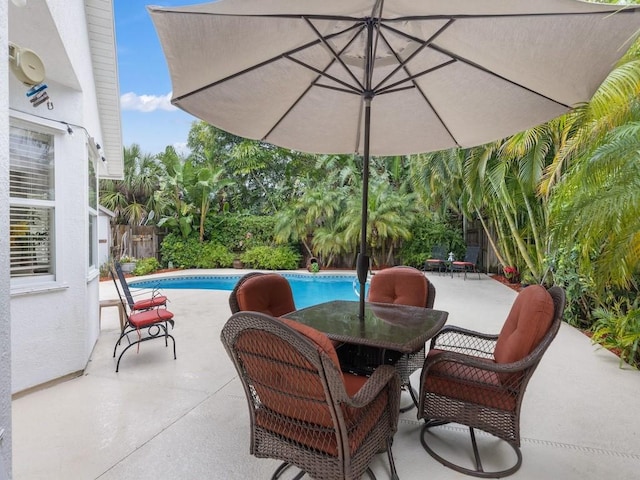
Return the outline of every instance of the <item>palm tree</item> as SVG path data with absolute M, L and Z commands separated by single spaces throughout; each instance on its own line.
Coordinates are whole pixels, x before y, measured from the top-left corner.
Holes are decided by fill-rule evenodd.
M 368 218 L 367 225 L 367 242 L 372 252 L 372 259 L 377 265 L 391 264 L 394 252 L 401 240 L 411 238 L 410 227 L 418 211 L 416 196 L 411 193 L 406 193 L 388 188 L 388 184 L 374 176 L 370 184 L 367 211 Z M 362 212 L 361 193 L 351 195 L 347 202 L 346 208 L 336 223 L 339 230 L 343 231 L 345 244 L 356 245 L 361 235 L 361 216 Z
M 584 276 L 590 278 L 598 292 L 603 292 L 610 284 L 628 288 L 640 264 L 640 252 L 636 235 L 640 213 L 640 202 L 637 197 L 638 165 L 640 146 L 638 123 L 640 119 L 640 41 L 636 41 L 620 62 L 618 66 L 605 81 L 589 103 L 572 113 L 575 134 L 558 155 L 558 163 L 566 164 L 567 173 L 558 187 L 552 203 L 554 244 L 567 250 L 577 249 L 580 253 L 576 267 Z
M 345 188 L 335 188 L 325 183 L 320 183 L 308 189 L 286 209 L 282 210 L 276 215 L 277 219 L 275 229 L 275 240 L 281 242 L 294 241 L 300 241 L 303 245 L 309 256 L 319 256 L 320 254 L 314 246 L 309 243 L 309 238 L 315 238 L 316 232 L 321 229 L 334 226 L 334 220 L 344 203 L 346 197 Z
M 153 156 L 141 153 L 139 145 L 134 144 L 124 148 L 124 180 L 100 180 L 100 204 L 116 213 L 116 222 L 138 225 L 155 207 L 154 192 L 158 190 L 162 173 L 160 166 Z

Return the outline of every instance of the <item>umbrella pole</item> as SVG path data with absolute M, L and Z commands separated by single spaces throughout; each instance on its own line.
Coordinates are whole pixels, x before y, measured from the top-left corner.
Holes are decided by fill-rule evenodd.
M 364 321 L 366 283 L 370 262 L 369 258 L 366 254 L 368 195 L 369 171 L 369 142 L 370 129 L 371 101 L 371 97 L 365 97 L 365 119 L 364 142 L 362 197 L 361 232 L 360 251 L 357 258 L 357 273 L 360 286 L 359 320 Z
M 372 81 L 373 59 L 373 37 L 376 21 L 373 14 L 366 23 L 367 29 L 366 59 L 363 98 L 365 107 L 364 124 L 363 180 L 362 185 L 361 239 L 360 246 L 360 250 L 357 260 L 357 273 L 360 286 L 359 320 L 364 324 L 366 282 L 370 264 L 370 260 L 367 254 L 367 228 L 369 179 L 371 102 L 373 98 Z M 374 14 L 376 9 L 381 7 L 381 2 L 376 2 L 374 9 Z

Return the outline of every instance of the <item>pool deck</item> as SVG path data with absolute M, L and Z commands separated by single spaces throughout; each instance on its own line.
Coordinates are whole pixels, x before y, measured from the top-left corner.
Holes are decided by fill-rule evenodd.
M 247 404 L 236 373 L 219 340 L 220 331 L 230 314 L 227 291 L 167 289 L 163 291 L 170 299 L 169 307 L 175 314 L 176 361 L 160 341 L 141 344 L 138 355 L 133 349 L 126 353 L 116 374 L 112 350 L 119 333 L 117 308 L 103 309 L 102 330 L 84 374 L 76 378 L 13 400 L 13 467 L 15 480 L 99 479 L 104 480 L 183 479 L 268 479 L 279 462 L 250 457 Z M 592 480 L 606 478 L 621 480 L 637 479 L 640 471 L 640 416 L 637 409 L 640 396 L 640 372 L 627 367 L 619 369 L 617 356 L 593 346 L 585 335 L 564 323 L 529 384 L 523 403 L 521 426 L 523 465 L 510 479 L 537 479 Z M 451 277 L 430 272 L 429 277 L 437 289 L 435 308 L 449 312 L 448 323 L 493 333 L 498 332 L 517 293 L 487 276 Z M 400 479 L 444 480 L 468 478 L 437 463 L 421 447 L 419 437 L 421 425 L 413 410 L 401 414 L 393 450 Z M 372 465 L 379 480 L 388 478 L 386 456 L 380 454 Z M 113 281 L 100 283 L 100 299 L 116 298 Z M 211 273 L 243 273 L 237 270 L 216 270 Z M 490 456 L 500 455 L 500 449 L 491 449 Z M 449 432 L 456 435 L 460 430 L 451 426 Z

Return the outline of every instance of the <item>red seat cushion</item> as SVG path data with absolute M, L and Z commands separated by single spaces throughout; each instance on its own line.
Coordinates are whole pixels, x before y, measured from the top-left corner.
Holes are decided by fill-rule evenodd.
M 512 411 L 516 406 L 516 397 L 503 383 L 496 372 L 461 364 L 461 363 L 443 361 L 432 365 L 425 379 L 425 391 L 444 396 L 461 401 L 503 410 Z M 442 350 L 433 349 L 429 352 L 428 359 L 441 354 Z M 489 359 L 479 359 L 489 365 L 495 362 Z
M 414 268 L 402 267 L 395 267 L 379 271 L 373 276 L 367 300 L 371 302 L 399 304 L 421 307 L 427 306 L 428 281 L 422 272 Z
M 168 321 L 172 319 L 174 315 L 173 313 L 163 308 L 159 308 L 157 309 L 148 310 L 129 315 L 129 321 L 131 325 L 137 328 L 144 328 L 156 323 Z
M 132 309 L 135 310 L 145 310 L 165 305 L 167 301 L 167 296 L 157 296 L 151 298 L 139 300 L 134 303 Z
M 457 261 L 455 261 L 451 263 L 455 266 L 473 267 L 476 265 L 471 262 Z
M 499 363 L 511 363 L 522 359 L 532 352 L 546 334 L 554 319 L 554 305 L 552 297 L 542 285 L 532 285 L 527 287 L 519 293 L 502 328 L 494 350 L 495 361 Z
M 236 293 L 237 302 L 241 311 L 254 311 L 266 314 L 275 317 L 279 317 L 295 310 L 295 306 L 291 289 L 288 281 L 280 275 L 276 274 L 266 274 L 264 275 L 258 275 L 247 279 L 240 287 Z

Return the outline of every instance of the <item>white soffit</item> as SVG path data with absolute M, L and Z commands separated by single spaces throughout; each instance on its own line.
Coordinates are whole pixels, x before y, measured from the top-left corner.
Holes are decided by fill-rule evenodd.
M 123 179 L 123 149 L 120 110 L 115 31 L 112 0 L 85 0 L 86 17 L 92 60 L 96 91 L 102 134 L 102 144 L 104 155 L 107 161 L 100 168 L 100 178 L 117 179 Z

